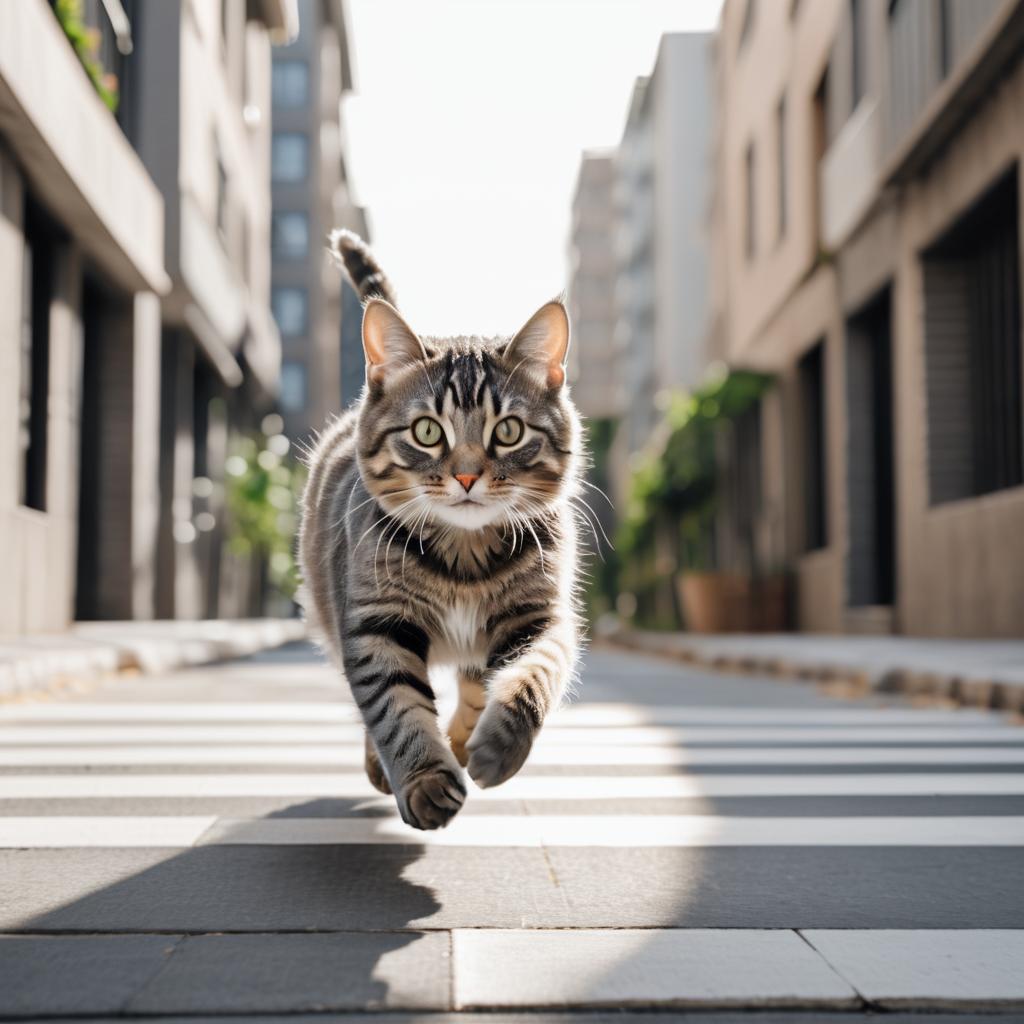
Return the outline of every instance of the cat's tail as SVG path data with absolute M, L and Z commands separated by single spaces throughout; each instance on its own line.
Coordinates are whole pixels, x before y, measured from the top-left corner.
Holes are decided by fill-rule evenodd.
M 342 265 L 362 301 L 366 301 L 375 297 L 384 299 L 392 305 L 397 306 L 396 296 L 389 280 L 381 268 L 370 248 L 359 235 L 347 229 L 333 230 L 330 236 L 330 249 L 333 255 Z

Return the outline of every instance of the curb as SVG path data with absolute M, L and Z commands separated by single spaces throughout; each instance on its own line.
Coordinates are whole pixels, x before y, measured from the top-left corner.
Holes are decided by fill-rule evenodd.
M 0 701 L 13 700 L 52 688 L 90 681 L 119 672 L 157 673 L 242 657 L 307 638 L 306 624 L 297 619 L 267 619 L 263 620 L 233 620 L 102 623 L 78 624 L 67 634 L 19 638 L 10 642 L 0 642 Z
M 977 674 L 895 662 L 867 665 L 853 661 L 800 658 L 798 651 L 782 656 L 716 646 L 711 638 L 692 639 L 683 634 L 664 634 L 623 630 L 601 638 L 612 646 L 667 658 L 724 673 L 755 674 L 819 683 L 846 684 L 863 691 L 948 702 L 965 707 L 1024 714 L 1024 680 L 1000 677 L 998 671 L 983 670 Z M 1019 669 L 1012 674 L 1019 676 Z

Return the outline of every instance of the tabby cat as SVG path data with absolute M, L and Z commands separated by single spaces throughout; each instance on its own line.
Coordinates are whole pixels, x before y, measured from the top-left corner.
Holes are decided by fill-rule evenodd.
M 332 236 L 332 248 L 364 301 L 363 332 L 367 385 L 355 405 L 326 429 L 311 454 L 299 549 L 312 618 L 330 654 L 343 670 L 366 727 L 366 773 L 379 791 L 393 793 L 403 820 L 417 829 L 445 826 L 467 798 L 460 765 L 483 788 L 503 783 L 521 768 L 547 714 L 558 705 L 574 672 L 578 638 L 576 603 L 577 542 L 573 500 L 580 485 L 581 425 L 564 383 L 570 321 L 560 301 L 546 303 L 512 339 L 418 337 L 396 309 L 390 285 L 367 246 L 355 235 L 341 230 Z M 454 665 L 458 681 L 458 707 L 444 735 L 439 727 L 429 668 Z

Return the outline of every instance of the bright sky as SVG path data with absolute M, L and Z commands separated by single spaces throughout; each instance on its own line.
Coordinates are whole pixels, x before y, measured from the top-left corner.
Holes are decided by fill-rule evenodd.
M 539 305 L 566 287 L 570 202 L 582 150 L 613 146 L 619 141 L 634 79 L 651 71 L 660 35 L 669 31 L 708 31 L 716 26 L 722 0 L 349 0 L 358 93 L 346 105 L 357 199 L 369 207 L 374 248 L 396 288 L 403 310 L 414 329 L 423 334 L 513 333 Z

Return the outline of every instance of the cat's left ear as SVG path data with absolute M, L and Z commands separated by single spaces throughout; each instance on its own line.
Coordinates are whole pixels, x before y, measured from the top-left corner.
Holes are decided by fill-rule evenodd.
M 508 344 L 504 352 L 505 359 L 513 369 L 520 365 L 550 389 L 561 387 L 565 381 L 565 363 L 570 337 L 570 324 L 567 310 L 562 302 L 555 300 L 547 303 L 538 310 L 517 333 Z
M 383 385 L 389 375 L 398 369 L 416 362 L 426 360 L 427 355 L 419 338 L 394 307 L 382 299 L 372 299 L 366 305 L 363 316 L 362 332 L 368 382 Z

